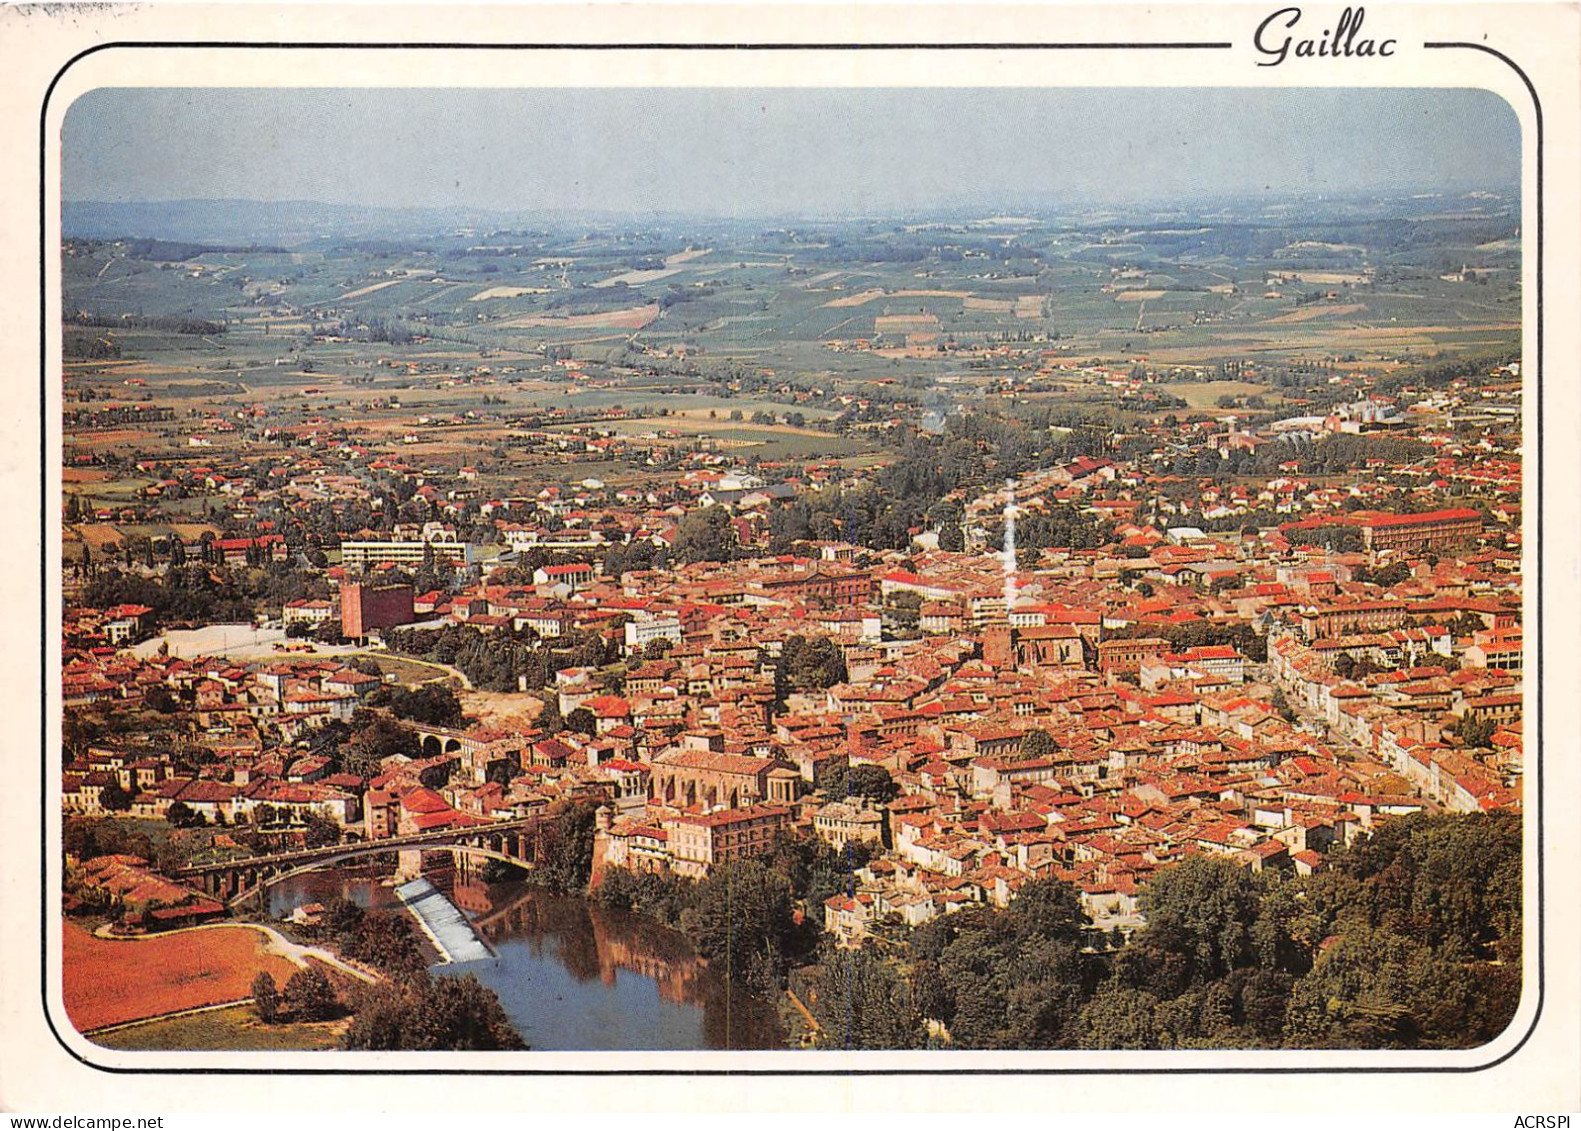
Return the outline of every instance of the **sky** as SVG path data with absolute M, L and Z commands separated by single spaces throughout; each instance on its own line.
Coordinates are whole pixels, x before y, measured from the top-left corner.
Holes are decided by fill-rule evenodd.
M 895 214 L 937 207 L 1161 201 L 1232 195 L 1509 188 L 1519 183 L 1520 130 L 1513 111 L 1493 93 L 1475 90 L 1329 89 L 806 89 L 105 89 L 88 92 L 70 107 L 64 123 L 64 195 L 70 201 L 146 201 L 192 199 L 303 200 L 377 207 L 458 207 L 507 211 L 588 211 L 734 216 Z

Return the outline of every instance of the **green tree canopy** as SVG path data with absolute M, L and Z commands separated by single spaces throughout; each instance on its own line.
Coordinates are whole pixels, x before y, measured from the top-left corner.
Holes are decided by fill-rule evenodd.
M 792 948 L 795 930 L 793 894 L 787 877 L 773 870 L 760 858 L 745 858 L 718 866 L 696 885 L 694 905 L 683 915 L 683 926 L 699 952 L 728 977 L 741 978 L 760 962 L 776 970 Z
M 294 1019 L 304 1021 L 324 1020 L 333 1016 L 341 1008 L 327 977 L 318 967 L 306 967 L 295 972 L 285 985 L 283 997 Z
M 818 690 L 824 690 L 846 680 L 848 674 L 843 649 L 829 637 L 804 637 L 794 634 L 784 642 L 776 669 L 776 682 L 783 692 Z
M 882 804 L 889 802 L 898 795 L 899 787 L 885 768 L 874 764 L 858 764 L 831 776 L 824 791 L 829 798 L 836 800 L 851 799 L 857 801 L 866 800 Z
M 674 549 L 679 559 L 686 563 L 703 562 L 726 562 L 735 558 L 736 542 L 729 512 L 722 506 L 712 506 L 688 513 L 678 524 Z
M 1024 735 L 1020 748 L 1020 753 L 1023 758 L 1030 759 L 1045 758 L 1057 752 L 1059 748 L 1057 741 L 1046 729 L 1035 728 Z
M 1256 960 L 1252 931 L 1262 901 L 1257 876 L 1230 860 L 1199 855 L 1158 872 L 1142 894 L 1141 909 L 1148 922 L 1137 943 L 1185 957 L 1193 964 L 1196 976 L 1202 980 L 1216 979 L 1236 967 L 1251 965 Z
M 870 950 L 830 948 L 808 981 L 810 1009 L 820 1024 L 819 1046 L 847 1049 L 902 1049 L 922 1047 L 924 1033 L 923 1022 L 910 985 L 895 969 Z
M 1462 964 L 1435 957 L 1429 948 L 1387 931 L 1363 928 L 1346 932 L 1321 954 L 1309 975 L 1297 983 L 1290 1002 L 1285 1037 L 1295 1047 L 1382 1048 L 1413 1047 L 1458 1047 L 1479 1042 L 1466 1032 L 1466 1020 L 1476 1013 L 1477 982 Z
M 251 991 L 255 1015 L 266 1024 L 272 1023 L 277 1019 L 279 1008 L 279 992 L 273 976 L 268 971 L 259 971 L 251 985 Z
M 355 1016 L 342 1041 L 345 1048 L 355 1050 L 519 1050 L 528 1047 L 503 1010 L 497 995 L 470 974 L 460 977 L 432 977 L 425 972 L 401 982 L 383 982 L 362 989 L 355 1004 Z

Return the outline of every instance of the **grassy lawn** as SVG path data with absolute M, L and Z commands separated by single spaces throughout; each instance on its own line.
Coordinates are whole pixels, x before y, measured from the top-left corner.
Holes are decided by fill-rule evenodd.
M 384 676 L 393 675 L 399 682 L 413 685 L 453 678 L 452 673 L 440 667 L 382 653 L 361 652 L 346 654 L 345 659 L 365 659 L 373 661 Z
M 96 1036 L 93 1040 L 104 1047 L 130 1051 L 209 1050 L 302 1050 L 337 1048 L 346 1024 L 344 1020 L 313 1023 L 282 1023 L 266 1025 L 257 1020 L 250 1006 L 236 1007 L 149 1023 Z

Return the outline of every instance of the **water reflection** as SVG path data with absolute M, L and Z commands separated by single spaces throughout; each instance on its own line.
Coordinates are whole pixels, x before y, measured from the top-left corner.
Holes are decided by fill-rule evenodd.
M 446 868 L 424 873 L 464 911 L 496 953 L 496 958 L 432 968 L 437 975 L 472 973 L 497 992 L 506 1011 L 533 1049 L 588 1051 L 783 1048 L 784 1037 L 773 1005 L 741 991 L 698 959 L 685 937 L 645 917 L 611 910 L 580 898 L 557 896 L 526 885 L 470 882 Z M 386 869 L 375 867 L 358 871 L 339 869 L 293 877 L 269 889 L 269 914 L 282 917 L 303 903 L 324 903 L 340 894 L 369 909 L 401 909 Z
M 615 911 L 575 898 L 558 896 L 522 885 L 457 885 L 453 896 L 498 953 L 497 959 L 445 968 L 445 972 L 473 972 L 500 995 L 502 1003 L 534 1049 L 740 1049 L 780 1047 L 784 1040 L 773 1007 L 735 988 L 698 958 L 684 937 L 644 917 Z
M 339 869 L 306 873 L 283 880 L 267 889 L 268 899 L 268 913 L 271 918 L 288 917 L 296 907 L 317 903 L 321 905 L 338 896 L 348 898 L 366 910 L 394 910 L 403 907 L 393 890 L 393 870 L 365 866 L 357 869 Z

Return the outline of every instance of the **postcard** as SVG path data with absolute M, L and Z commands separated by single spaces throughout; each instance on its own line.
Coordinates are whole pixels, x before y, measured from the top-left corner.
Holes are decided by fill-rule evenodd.
M 838 1108 L 1156 1110 L 1569 1112 L 1577 1109 L 1577 770 L 1573 755 L 1574 559 L 1578 9 L 1544 5 L 679 7 L 63 6 L 6 10 L 7 276 L 9 596 L 0 1107 L 16 1112 L 287 1112 L 396 1110 Z

